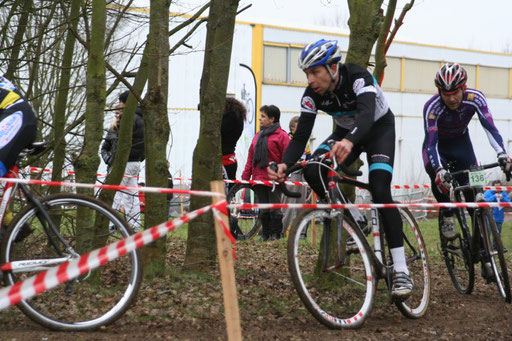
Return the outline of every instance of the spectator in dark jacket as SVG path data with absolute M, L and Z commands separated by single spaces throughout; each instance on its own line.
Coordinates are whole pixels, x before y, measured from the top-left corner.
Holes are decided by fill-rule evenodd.
M 235 153 L 236 144 L 242 134 L 247 111 L 243 104 L 235 98 L 227 97 L 221 125 L 221 140 L 223 171 L 225 178 L 232 180 L 236 179 L 237 165 L 237 161 Z M 231 187 L 233 183 L 228 186 Z
M 122 186 L 132 186 L 137 187 L 137 180 L 140 170 L 140 163 L 145 159 L 144 138 L 144 125 L 141 107 L 137 107 L 134 118 L 132 138 L 132 144 L 123 179 L 120 184 Z M 124 91 L 119 97 L 119 101 L 115 115 L 115 120 L 112 124 L 107 132 L 105 139 L 101 147 L 101 155 L 104 161 L 107 165 L 107 170 L 110 171 L 117 148 L 120 121 L 122 118 L 122 114 L 130 91 Z M 137 190 L 123 190 L 116 193 L 112 207 L 125 213 L 126 219 L 135 232 L 138 232 L 140 228 L 140 205 Z

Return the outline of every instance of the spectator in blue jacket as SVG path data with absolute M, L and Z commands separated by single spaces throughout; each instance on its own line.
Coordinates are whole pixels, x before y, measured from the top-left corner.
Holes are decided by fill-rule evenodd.
M 508 195 L 503 191 L 487 190 L 484 194 L 485 200 L 488 202 L 509 202 L 511 201 Z M 494 207 L 492 210 L 493 214 L 499 233 L 501 234 L 502 226 L 504 219 L 504 207 Z M 492 186 L 501 186 L 501 180 L 496 180 L 491 183 Z

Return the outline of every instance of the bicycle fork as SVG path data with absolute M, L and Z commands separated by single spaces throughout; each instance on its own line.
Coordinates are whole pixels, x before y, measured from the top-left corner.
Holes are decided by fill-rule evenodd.
M 391 298 L 391 286 L 390 284 L 392 280 L 392 264 L 385 264 L 385 252 L 383 246 L 382 237 L 379 218 L 378 210 L 375 208 L 371 208 L 371 218 L 372 230 L 374 246 L 374 255 L 377 260 L 376 265 L 376 272 L 377 276 L 381 278 L 385 278 L 388 285 L 389 293 Z

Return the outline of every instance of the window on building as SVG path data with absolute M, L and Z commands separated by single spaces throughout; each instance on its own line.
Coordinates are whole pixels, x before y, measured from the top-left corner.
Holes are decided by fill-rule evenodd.
M 508 94 L 508 84 L 509 70 L 504 68 L 485 67 L 481 66 L 479 69 L 479 82 L 478 86 L 479 90 L 483 92 L 486 97 L 507 98 Z
M 467 87 L 475 89 L 476 87 L 476 67 L 475 65 L 461 64 L 460 65 L 466 70 L 468 78 L 467 83 L 466 82 Z
M 307 85 L 307 79 L 305 74 L 302 69 L 299 68 L 298 64 L 298 60 L 302 49 L 298 48 L 290 48 L 290 83 L 292 84 L 296 84 Z
M 268 82 L 285 83 L 287 80 L 287 47 L 269 46 L 264 46 L 264 58 L 263 62 L 264 76 L 263 78 L 264 82 Z
M 411 59 L 405 59 L 404 68 L 404 91 L 407 92 L 432 94 L 436 92 L 435 88 L 434 79 L 435 75 L 440 67 L 440 62 Z
M 391 57 L 386 58 L 387 65 L 384 71 L 384 77 L 381 88 L 385 91 L 400 91 L 401 73 L 401 58 Z

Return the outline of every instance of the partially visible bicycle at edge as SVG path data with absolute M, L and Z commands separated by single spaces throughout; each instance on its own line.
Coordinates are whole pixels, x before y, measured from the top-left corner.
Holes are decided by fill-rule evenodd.
M 389 302 L 394 303 L 404 316 L 415 319 L 424 316 L 428 308 L 430 300 L 430 279 L 429 262 L 425 245 L 419 226 L 408 209 L 399 208 L 403 223 L 403 234 L 406 259 L 408 268 L 414 283 L 414 290 L 406 300 L 395 300 L 391 298 L 391 293 L 393 266 L 391 256 L 384 237 L 383 227 L 377 209 L 371 209 L 371 226 L 363 226 L 356 210 L 343 209 L 307 209 L 299 213 L 292 226 L 287 247 L 288 264 L 293 283 L 303 304 L 317 320 L 332 329 L 353 328 L 360 327 L 371 312 L 377 293 L 388 292 Z M 351 178 L 340 176 L 336 173 L 337 165 L 326 154 L 288 168 L 286 175 L 304 167 L 309 163 L 315 163 L 328 168 L 327 184 L 339 183 L 369 190 L 369 185 Z M 324 182 L 324 188 L 329 188 L 327 204 L 350 204 L 349 198 L 340 190 L 339 185 L 327 186 Z M 295 196 L 281 183 L 280 188 L 286 195 Z M 344 168 L 345 173 L 349 175 L 356 175 Z M 369 238 L 370 233 L 374 239 Z
M 27 185 L 4 182 L 4 191 L 0 204 L 1 238 L 0 268 L 5 285 L 8 286 L 38 274 L 52 267 L 77 258 L 89 252 L 130 236 L 133 232 L 126 222 L 108 206 L 92 197 L 73 193 L 63 193 L 40 197 L 33 194 Z M 39 294 L 30 299 L 22 301 L 17 305 L 22 312 L 36 322 L 51 329 L 73 331 L 95 329 L 115 321 L 128 309 L 134 300 L 141 283 L 142 275 L 142 261 L 138 251 L 133 251 L 113 261 L 107 263 L 78 277 Z M 47 143 L 41 142 L 32 145 L 21 152 L 19 159 L 25 156 L 39 154 Z M 7 173 L 6 178 L 19 178 L 19 161 Z M 15 193 L 22 194 L 24 204 L 22 208 L 17 200 L 13 200 Z M 12 212 L 18 212 L 9 223 Z
M 481 263 L 482 275 L 488 284 L 495 283 L 501 298 L 506 302 L 511 302 L 511 294 L 509 278 L 505 257 L 505 250 L 490 208 L 481 207 L 467 210 L 471 217 L 471 229 L 464 213 L 465 208 L 454 208 L 455 218 L 456 237 L 450 241 L 440 233 L 442 253 L 451 279 L 457 291 L 463 294 L 471 294 L 474 287 L 475 275 L 474 264 Z M 463 202 L 463 194 L 468 191 L 473 193 L 476 202 L 485 202 L 482 188 L 485 184 L 485 175 L 484 170 L 500 166 L 498 162 L 484 165 L 476 166 L 466 170 L 453 171 L 454 165 L 449 165 L 448 170 L 451 171 L 444 176 L 452 185 L 455 202 Z M 458 178 L 465 173 L 469 178 L 469 185 L 460 186 Z M 507 174 L 508 181 L 511 174 Z

